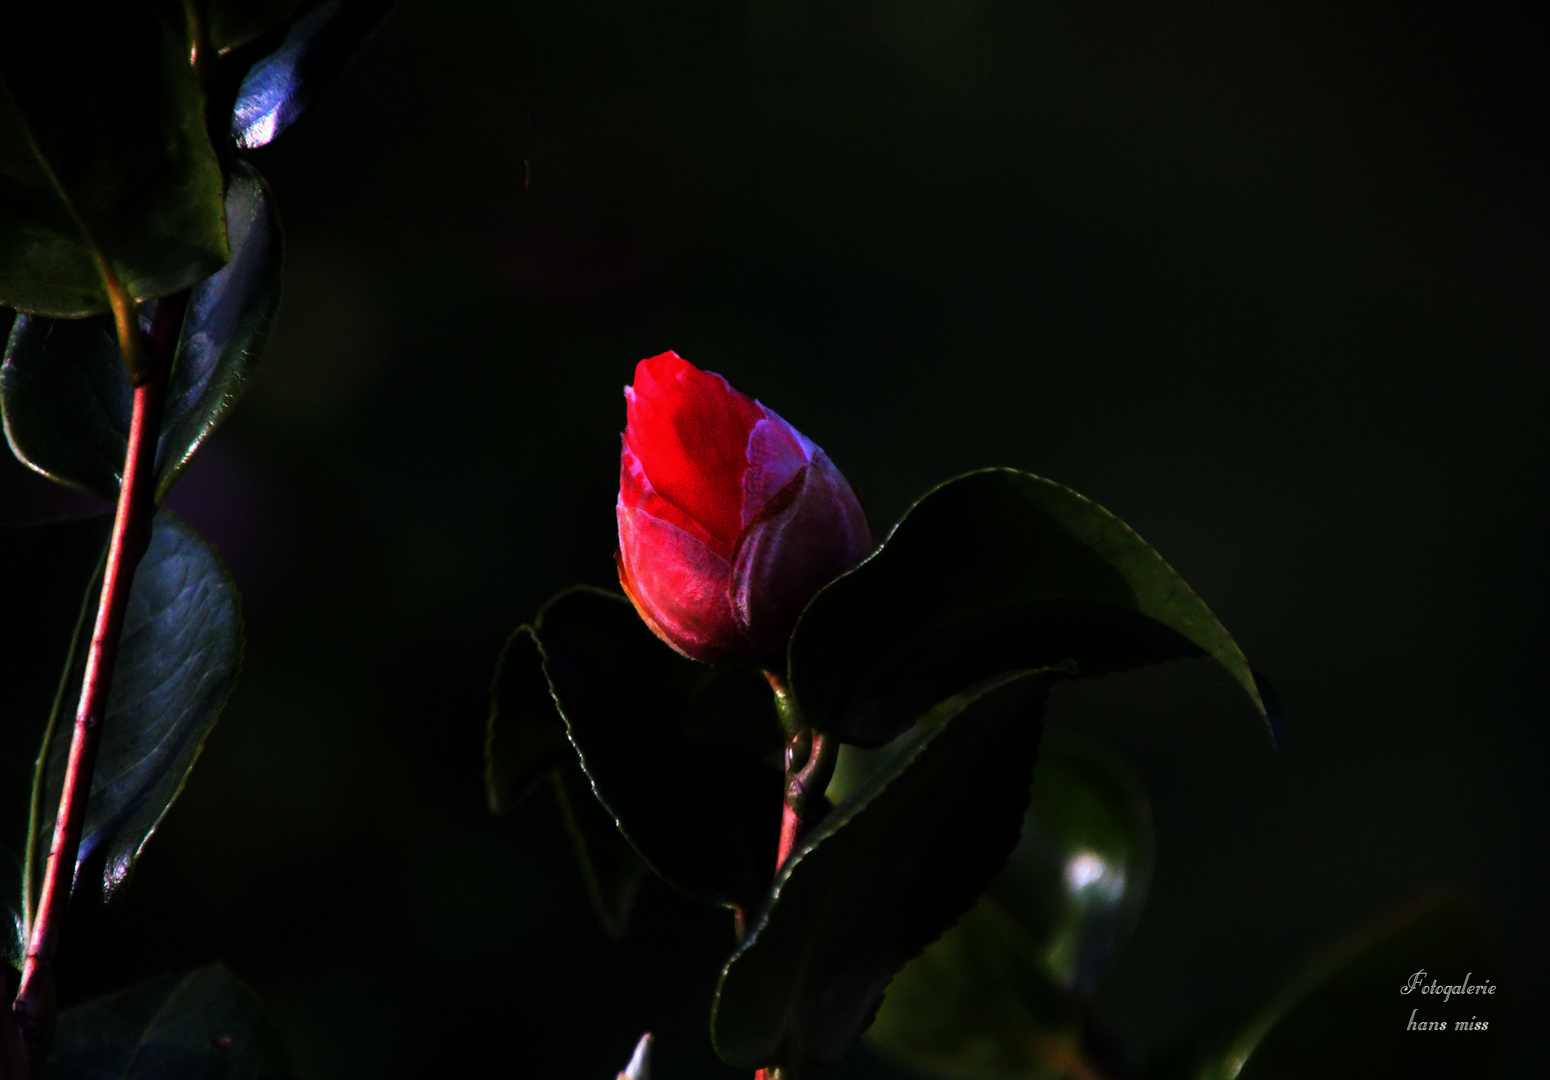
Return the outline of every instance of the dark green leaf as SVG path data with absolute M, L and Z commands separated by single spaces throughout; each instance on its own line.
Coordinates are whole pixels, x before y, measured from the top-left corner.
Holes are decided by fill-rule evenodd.
M 227 52 L 250 42 L 289 19 L 301 5 L 302 0 L 206 0 L 203 4 L 206 33 L 210 46 L 218 51 Z
M 1046 671 L 1016 674 L 946 701 L 909 735 L 902 752 L 824 819 L 785 864 L 749 937 L 727 963 L 718 990 L 711 1031 L 719 1054 L 734 1067 L 759 1068 L 784 1061 L 838 1061 L 870 1023 L 889 981 L 905 963 L 954 923 L 987 887 L 1017 842 L 1041 728 L 1040 715 L 1050 679 Z
M 135 300 L 166 295 L 186 288 L 219 268 L 228 255 L 222 217 L 223 178 L 205 127 L 205 97 L 189 61 L 193 41 L 180 2 L 101 3 L 94 0 L 53 0 L 49 3 L 9 4 L 0 45 L 0 303 L 28 312 L 68 318 L 110 309 L 107 273 Z
M 0 958 L 19 970 L 25 950 L 25 933 L 32 920 L 30 904 L 38 886 L 43 852 L 33 844 L 31 881 L 27 870 L 33 811 L 38 760 L 49 739 L 68 742 L 77 692 L 64 678 L 69 657 L 86 645 L 97 603 L 96 582 L 111 522 L 99 519 L 0 530 L 0 670 L 0 936 Z
M 794 633 L 789 653 L 791 686 L 815 726 L 861 745 L 880 746 L 934 703 L 981 679 L 1009 670 L 1054 666 L 1072 660 L 1082 676 L 1099 675 L 1160 661 L 1204 654 L 1216 658 L 1243 687 L 1263 715 L 1265 707 L 1249 666 L 1231 636 L 1169 565 L 1123 522 L 1089 500 L 1051 481 L 1010 469 L 993 469 L 958 477 L 929 492 L 908 511 L 882 548 L 861 565 L 825 588 L 807 607 Z
M 101 734 L 78 863 L 101 851 L 105 858 L 103 889 L 109 897 L 125 882 L 141 850 L 181 790 L 235 678 L 241 651 L 240 617 L 236 592 L 214 552 L 192 531 L 169 515 L 159 514 L 147 552 L 135 575 Z M 40 817 L 34 820 L 35 852 L 47 852 L 70 745 L 69 719 L 76 704 L 90 627 L 46 671 L 67 673 L 58 730 L 50 743 Z
M 151 980 L 71 1008 L 60 1015 L 52 1050 L 42 1070 L 42 1080 L 288 1080 L 294 1075 L 283 1046 L 253 993 L 220 964 Z
M 957 1080 L 1037 1079 L 1066 1076 L 1071 1061 L 1090 1061 L 1094 1053 L 1083 1040 L 1083 1005 L 1104 965 L 1138 915 L 1153 857 L 1150 814 L 1143 794 L 1129 770 L 1095 745 L 1050 731 L 1041 748 L 1021 838 L 1006 867 L 971 912 L 894 978 L 868 1039 L 883 1052 L 921 1072 Z
M 522 625 L 508 639 L 499 657 L 491 690 L 491 706 L 486 733 L 485 756 L 486 793 L 492 813 L 505 814 L 527 798 L 552 770 L 576 760 L 542 669 L 542 655 L 532 627 Z
M 1505 1064 L 1507 1003 L 1501 978 L 1502 964 L 1475 914 L 1457 897 L 1436 897 L 1414 903 L 1372 923 L 1326 952 L 1224 1034 L 1204 1041 L 1202 1051 L 1177 1053 L 1155 1071 L 1153 1075 L 1203 1080 L 1480 1080 L 1502 1076 Z M 1495 993 L 1444 995 L 1403 990 L 1419 975 L 1428 984 L 1494 987 Z M 1445 1023 L 1446 1030 L 1410 1028 L 1412 1024 Z M 1456 1029 L 1459 1022 L 1485 1024 L 1479 1029 Z
M 367 41 L 390 11 L 394 0 L 325 0 L 294 23 L 278 49 L 251 66 L 241 85 L 232 115 L 231 134 L 239 148 L 250 150 L 265 146 L 297 120 L 317 96 L 338 80 L 357 50 Z
M 622 937 L 648 868 L 637 852 L 622 835 L 614 821 L 598 801 L 584 773 L 572 762 L 549 774 L 567 832 L 573 843 L 589 899 L 605 933 L 615 939 Z
M 779 755 L 781 738 L 769 691 L 735 670 L 709 667 L 681 658 L 654 637 L 622 595 L 582 587 L 564 591 L 546 605 L 535 624 L 544 660 L 543 669 L 567 725 L 569 736 L 598 797 L 653 870 L 678 889 L 695 898 L 748 911 L 771 878 L 780 822 L 781 780 L 779 769 L 760 755 Z
M 0 405 L 8 440 L 19 459 L 63 484 L 107 501 L 115 501 L 126 450 L 133 395 L 110 316 L 68 320 L 22 315 L 11 332 L 0 377 Z M 224 268 L 192 288 L 169 383 L 158 449 L 158 498 L 163 496 L 196 451 L 238 399 L 257 360 L 279 302 L 283 239 L 262 178 L 248 164 L 237 162 L 225 202 L 233 256 Z

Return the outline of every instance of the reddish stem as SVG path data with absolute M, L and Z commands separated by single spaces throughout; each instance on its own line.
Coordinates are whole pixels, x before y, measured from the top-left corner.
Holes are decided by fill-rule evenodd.
M 187 303 L 187 292 L 158 303 L 151 332 L 149 371 L 135 387 L 127 451 L 96 621 L 91 639 L 54 832 L 14 1009 L 30 1049 L 34 1069 L 41 1065 L 40 1035 L 53 980 L 53 965 L 63 918 L 73 883 L 96 755 L 121 633 L 136 567 L 148 547 L 155 510 L 154 485 L 155 457 L 170 366 Z M 121 351 L 130 356 L 137 343 L 121 341 Z
M 839 742 L 832 736 L 815 732 L 806 725 L 800 709 L 784 678 L 776 672 L 766 669 L 764 673 L 776 696 L 777 708 L 788 736 L 781 830 L 775 865 L 777 877 L 813 825 L 820 819 L 827 808 L 824 796 L 834 770 Z M 754 1080 L 796 1080 L 792 1062 L 757 1070 Z

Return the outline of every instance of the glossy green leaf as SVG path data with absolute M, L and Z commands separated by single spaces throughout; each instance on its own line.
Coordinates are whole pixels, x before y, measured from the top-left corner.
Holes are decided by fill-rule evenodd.
M 184 525 L 164 513 L 157 518 L 148 550 L 135 575 L 98 749 L 78 863 L 100 852 L 104 858 L 103 892 L 111 896 L 127 878 L 138 855 L 180 791 L 235 677 L 242 645 L 237 595 L 213 551 Z M 7 605 L 0 609 L 0 746 L 4 749 L 0 871 L 0 900 L 11 913 L 3 942 L 6 960 L 18 964 L 52 832 L 97 600 L 97 573 L 109 523 L 98 519 L 9 530 L 0 535 L 0 572 L 5 576 Z M 33 767 L 45 763 L 40 780 Z
M 559 594 L 540 612 L 535 629 L 544 660 L 543 669 L 595 794 L 657 875 L 694 898 L 745 910 L 752 908 L 770 880 L 779 831 L 782 777 L 776 764 L 782 743 L 771 694 L 760 682 L 733 669 L 708 667 L 682 658 L 655 639 L 623 596 L 582 586 Z
M 944 702 L 907 737 L 903 751 L 821 821 L 783 867 L 752 931 L 724 968 L 711 1024 L 714 1042 L 723 1060 L 742 1069 L 808 1059 L 828 1063 L 840 1059 L 871 1021 L 889 981 L 913 957 L 963 915 L 992 880 L 1017 842 L 1041 728 L 1040 717 L 1050 678 L 1046 671 L 1011 675 Z
M 1083 1036 L 1083 1012 L 1098 977 L 1139 914 L 1151 868 L 1153 845 L 1149 808 L 1136 779 L 1122 764 L 1094 744 L 1050 731 L 1040 750 L 1021 838 L 1006 867 L 971 912 L 894 978 L 868 1039 L 877 1049 L 923 1073 L 955 1080 L 1054 1079 L 1066 1075 L 1074 1061 L 1103 1074 Z
M 133 393 L 110 316 L 65 320 L 22 315 L 11 330 L 0 375 L 0 412 L 13 453 L 32 468 L 70 487 L 106 501 L 115 501 L 125 456 Z M 193 287 L 174 359 L 158 444 L 157 495 L 163 496 L 197 450 L 238 400 L 258 359 L 279 302 L 284 241 L 263 180 L 248 164 L 237 162 L 226 201 L 233 256 L 223 269 Z
M 1153 1071 L 1153 1076 L 1205 1080 L 1410 1080 L 1417 1078 L 1484 1080 L 1504 1075 L 1508 1008 L 1501 961 L 1477 917 L 1460 898 L 1445 896 L 1421 900 L 1383 917 L 1328 950 L 1222 1034 L 1201 1041 L 1201 1049 L 1175 1054 Z M 1494 993 L 1428 993 L 1423 986 L 1463 986 L 1466 982 L 1477 989 L 1490 987 Z
M 606 935 L 616 939 L 624 935 L 637 896 L 648 871 L 647 865 L 620 832 L 613 819 L 598 801 L 584 773 L 572 762 L 549 774 L 567 832 L 572 841 L 589 900 Z
M 223 178 L 205 126 L 205 97 L 190 62 L 192 39 L 181 2 L 152 0 L 107 4 L 78 0 L 9 5 L 0 44 L 0 303 L 27 312 L 68 318 L 110 310 L 107 273 L 136 301 L 182 290 L 218 269 L 228 256 L 223 217 Z
M 193 287 L 174 359 L 158 446 L 157 494 L 160 499 L 241 396 L 261 354 L 280 302 L 284 244 L 283 232 L 266 183 L 256 169 L 240 159 L 234 162 L 225 203 L 231 258 L 221 270 Z
M 929 492 L 910 509 L 881 548 L 857 568 L 826 587 L 807 607 L 794 633 L 789 652 L 791 686 L 815 726 L 863 746 L 879 746 L 907 726 L 933 702 L 999 672 L 1074 662 L 1078 675 L 1099 675 L 1155 662 L 1204 654 L 1215 658 L 1240 683 L 1262 715 L 1266 708 L 1253 673 L 1232 637 L 1169 565 L 1123 522 L 1092 502 L 1058 484 L 1014 469 L 993 469 L 960 476 Z
M 232 114 L 231 134 L 238 148 L 250 150 L 267 145 L 295 122 L 321 93 L 338 80 L 357 50 L 373 35 L 392 8 L 394 0 L 324 0 L 293 23 L 277 50 L 253 64 L 241 83 Z
M 254 994 L 221 964 L 154 979 L 68 1009 L 59 1016 L 53 1047 L 41 1073 L 42 1080 L 289 1080 L 294 1074 L 282 1044 Z
M 103 518 L 0 530 L 0 681 L 0 959 L 20 969 L 41 863 L 30 824 L 35 820 L 37 762 L 51 738 L 68 741 L 77 693 L 65 677 L 69 657 L 85 648 L 97 602 L 96 584 L 108 537 L 110 521 Z M 34 856 L 31 889 L 27 888 L 30 837 Z

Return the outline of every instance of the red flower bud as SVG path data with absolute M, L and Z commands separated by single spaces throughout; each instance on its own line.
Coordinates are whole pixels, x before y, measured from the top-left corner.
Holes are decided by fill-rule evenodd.
M 782 652 L 801 610 L 820 588 L 872 551 L 872 533 L 854 489 L 820 449 L 765 406 L 731 388 L 722 376 L 699 370 L 669 351 L 638 363 L 633 386 L 626 387 L 627 410 L 617 511 L 619 549 L 616 558 L 621 585 L 655 635 L 687 657 L 707 662 L 769 658 Z

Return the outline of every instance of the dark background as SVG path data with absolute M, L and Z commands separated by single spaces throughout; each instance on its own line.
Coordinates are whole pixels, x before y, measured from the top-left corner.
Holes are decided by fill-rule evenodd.
M 770 405 L 821 445 L 862 489 L 881 528 L 927 486 L 974 466 L 1015 465 L 1070 484 L 1126 518 L 1195 585 L 1283 693 L 1291 737 L 1277 753 L 1226 676 L 1198 663 L 1060 690 L 1052 722 L 1097 735 L 1139 770 L 1155 801 L 1160 856 L 1149 909 L 1103 1000 L 1138 1059 L 1252 995 L 1325 941 L 1428 889 L 1451 886 L 1471 897 L 1502 950 L 1513 1011 L 1514 1075 L 1527 1077 L 1550 1000 L 1542 657 L 1545 653 L 1546 101 L 1542 39 L 1514 7 L 1484 3 L 1061 3 L 984 0 L 588 0 L 524 4 L 404 2 L 336 90 L 256 162 L 273 184 L 291 237 L 285 300 L 253 392 L 179 486 L 173 505 L 220 545 L 245 596 L 248 644 L 243 677 L 198 767 L 119 905 L 78 905 L 65 944 L 63 1004 L 172 967 L 222 958 L 262 993 L 307 1080 L 452 1075 L 612 1077 L 642 1029 L 659 1032 L 658 1077 L 721 1077 L 703 1028 L 731 922 L 650 883 L 627 940 L 610 944 L 596 929 L 551 805 L 541 798 L 499 821 L 485 813 L 480 758 L 487 678 L 504 634 L 568 582 L 611 583 L 621 392 L 639 358 L 672 348 Z M 81 509 L 6 459 L 0 479 L 7 520 Z M 863 1054 L 837 1075 L 884 1076 Z

